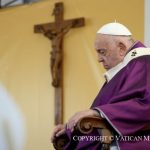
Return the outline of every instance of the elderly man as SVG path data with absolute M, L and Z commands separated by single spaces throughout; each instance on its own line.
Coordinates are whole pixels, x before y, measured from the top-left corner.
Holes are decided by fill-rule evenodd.
M 59 125 L 55 128 L 52 136 L 52 140 L 56 137 L 60 135 L 65 132 L 70 137 L 72 137 L 77 134 L 74 131 L 74 127 L 79 120 L 83 117 L 90 116 L 98 116 L 106 119 L 112 128 L 112 133 L 116 138 L 110 147 L 111 150 L 150 150 L 150 131 L 147 127 L 150 122 L 150 56 L 150 49 L 145 47 L 141 42 L 133 40 L 131 32 L 124 25 L 114 22 L 116 23 L 110 23 L 103 26 L 99 29 L 96 36 L 95 47 L 98 57 L 99 62 L 102 63 L 107 72 L 105 74 L 106 81 L 95 99 L 90 109 L 77 113 L 73 116 L 70 119 L 66 125 L 66 129 L 64 125 Z M 74 149 L 78 150 L 82 149 L 89 150 L 96 150 L 101 149 L 101 145 L 99 141 L 79 141 L 75 143 L 72 138 L 70 138 L 70 141 L 65 148 L 73 150 Z M 95 136 L 99 135 L 99 133 L 96 129 L 90 136 Z M 139 135 L 142 138 L 138 139 Z M 143 129 L 147 129 L 146 131 Z

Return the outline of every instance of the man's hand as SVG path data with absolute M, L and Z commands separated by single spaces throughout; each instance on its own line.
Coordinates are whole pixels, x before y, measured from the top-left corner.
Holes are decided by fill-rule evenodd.
M 55 141 L 54 140 L 56 136 L 57 137 L 63 134 L 64 132 L 65 134 L 65 125 L 61 124 L 60 124 L 55 127 L 51 137 L 51 142 Z
M 95 110 L 89 109 L 87 110 L 75 113 L 76 114 L 72 116 L 69 120 L 67 124 L 67 129 L 71 129 L 69 130 L 73 131 L 75 126 L 77 123 L 81 118 L 91 116 L 91 117 L 94 116 L 92 117 L 96 116 L 100 116 L 98 112 Z

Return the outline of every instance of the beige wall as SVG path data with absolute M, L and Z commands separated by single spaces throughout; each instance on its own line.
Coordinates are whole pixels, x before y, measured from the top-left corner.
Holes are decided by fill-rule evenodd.
M 0 10 L 0 80 L 6 87 L 13 96 L 20 107 L 25 117 L 27 124 L 27 129 L 28 133 L 26 150 L 48 150 L 53 149 L 49 140 L 51 132 L 54 126 L 54 90 L 51 85 L 51 78 L 49 64 L 49 53 L 51 49 L 50 41 L 41 34 L 33 34 L 33 28 L 34 24 L 44 23 L 52 21 L 55 19 L 51 15 L 54 5 L 55 0 L 49 0 L 38 3 Z M 143 41 L 143 27 L 144 19 L 143 14 L 144 7 L 143 0 L 73 0 L 63 0 L 65 9 L 65 19 L 85 16 L 86 20 L 86 26 L 78 29 L 73 29 L 65 36 L 64 45 L 64 109 L 65 107 L 64 116 L 64 120 L 67 121 L 67 119 L 77 111 L 88 108 L 95 97 L 99 89 L 103 82 L 102 74 L 104 71 L 97 62 L 93 44 L 94 43 L 95 33 L 99 27 L 105 23 L 111 22 L 115 20 L 127 25 L 136 38 Z

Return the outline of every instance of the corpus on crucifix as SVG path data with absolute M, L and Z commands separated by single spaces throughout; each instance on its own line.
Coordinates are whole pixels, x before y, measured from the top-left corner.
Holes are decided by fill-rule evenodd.
M 66 20 L 63 20 L 63 3 L 60 2 L 55 4 L 55 7 L 53 11 L 53 15 L 55 16 L 55 22 L 36 25 L 34 27 L 34 32 L 37 33 L 43 33 L 47 38 L 51 40 L 52 48 L 50 60 L 50 67 L 52 78 L 52 84 L 55 89 L 55 124 L 58 124 L 63 122 L 63 98 L 63 38 L 66 33 L 69 32 L 70 29 L 73 28 L 84 26 L 84 18 L 78 18 Z

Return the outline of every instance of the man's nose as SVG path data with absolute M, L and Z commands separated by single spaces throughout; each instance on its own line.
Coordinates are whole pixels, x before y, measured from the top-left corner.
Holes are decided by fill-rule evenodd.
M 104 60 L 102 56 L 98 56 L 98 62 L 103 62 Z

